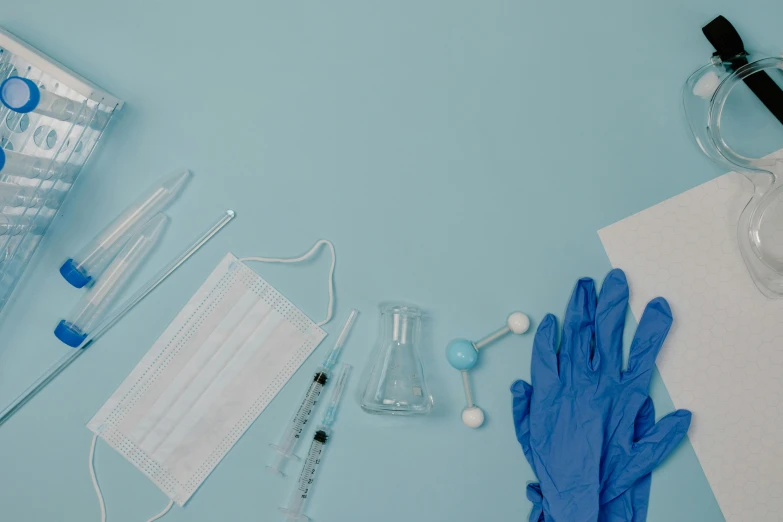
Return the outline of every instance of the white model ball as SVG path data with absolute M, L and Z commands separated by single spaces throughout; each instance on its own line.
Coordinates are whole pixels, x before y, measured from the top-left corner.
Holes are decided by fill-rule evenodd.
M 483 424 L 484 420 L 484 412 L 479 408 L 475 406 L 465 408 L 462 413 L 462 420 L 465 425 L 471 428 L 478 428 Z
M 530 325 L 530 321 L 528 317 L 524 313 L 520 312 L 514 312 L 508 317 L 507 324 L 509 329 L 515 334 L 520 334 L 525 333 L 529 329 Z

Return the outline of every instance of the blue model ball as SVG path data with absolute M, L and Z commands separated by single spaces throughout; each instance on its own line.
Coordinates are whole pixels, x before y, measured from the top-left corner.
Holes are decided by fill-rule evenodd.
M 478 352 L 471 341 L 464 339 L 455 339 L 448 344 L 446 351 L 447 361 L 456 369 L 461 371 L 473 368 L 478 361 Z

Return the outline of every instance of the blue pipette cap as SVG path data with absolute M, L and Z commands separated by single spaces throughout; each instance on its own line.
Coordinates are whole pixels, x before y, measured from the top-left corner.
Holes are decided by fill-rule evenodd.
M 78 327 L 64 320 L 61 320 L 54 331 L 55 336 L 65 344 L 72 347 L 77 348 L 83 343 L 87 336 L 87 333 L 82 332 Z
M 88 284 L 93 278 L 83 269 L 78 267 L 74 262 L 72 258 L 69 258 L 60 268 L 59 270 L 63 278 L 76 288 L 81 288 Z
M 28 113 L 34 110 L 38 105 L 40 101 L 40 89 L 34 82 L 26 78 L 14 76 L 5 80 L 0 86 L 0 102 L 13 111 L 20 113 Z

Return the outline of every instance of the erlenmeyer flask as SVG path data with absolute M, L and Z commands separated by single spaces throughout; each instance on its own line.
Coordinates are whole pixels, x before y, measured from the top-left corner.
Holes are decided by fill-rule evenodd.
M 381 321 L 376 356 L 362 400 L 362 408 L 369 413 L 407 415 L 428 413 L 433 405 L 433 399 L 429 393 L 418 351 L 421 326 L 421 313 L 417 308 L 401 305 L 386 305 L 381 307 Z

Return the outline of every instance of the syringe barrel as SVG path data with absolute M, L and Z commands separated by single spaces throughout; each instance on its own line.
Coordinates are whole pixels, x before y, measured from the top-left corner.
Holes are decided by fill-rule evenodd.
M 329 376 L 328 370 L 319 366 L 298 408 L 288 424 L 278 444 L 272 446 L 276 451 L 277 455 L 273 463 L 267 466 L 268 470 L 279 475 L 283 475 L 282 469 L 286 459 L 299 459 L 294 453 L 301 439 L 301 435 L 313 412 Z
M 295 488 L 288 503 L 288 507 L 286 511 L 289 515 L 302 515 L 305 504 L 315 480 L 318 468 L 320 467 L 325 447 L 331 434 L 331 429 L 327 426 L 321 425 L 317 427 L 306 459 Z
M 60 271 L 64 278 L 75 287 L 80 288 L 95 281 L 131 236 L 137 233 L 152 217 L 165 209 L 168 205 L 182 190 L 190 175 L 188 170 L 175 171 L 166 177 L 144 194 L 116 218 L 87 245 L 79 252 L 63 264 Z
M 306 394 L 292 420 L 291 425 L 293 429 L 293 435 L 295 439 L 299 439 L 315 408 L 321 393 L 329 378 L 329 372 L 326 368 L 319 367 L 316 372 Z
M 55 335 L 62 341 L 72 347 L 78 347 L 97 324 L 141 263 L 145 259 L 160 237 L 164 229 L 168 219 L 164 214 L 159 214 L 149 221 L 139 232 L 130 239 L 107 269 L 104 274 L 77 305 L 68 318 L 61 321 L 55 330 Z
M 297 410 L 291 418 L 279 443 L 275 447 L 278 453 L 286 458 L 292 458 L 295 450 L 305 426 L 308 422 L 313 412 L 329 376 L 328 372 L 325 368 L 319 367 L 316 372 Z M 276 467 L 274 471 L 279 471 Z

